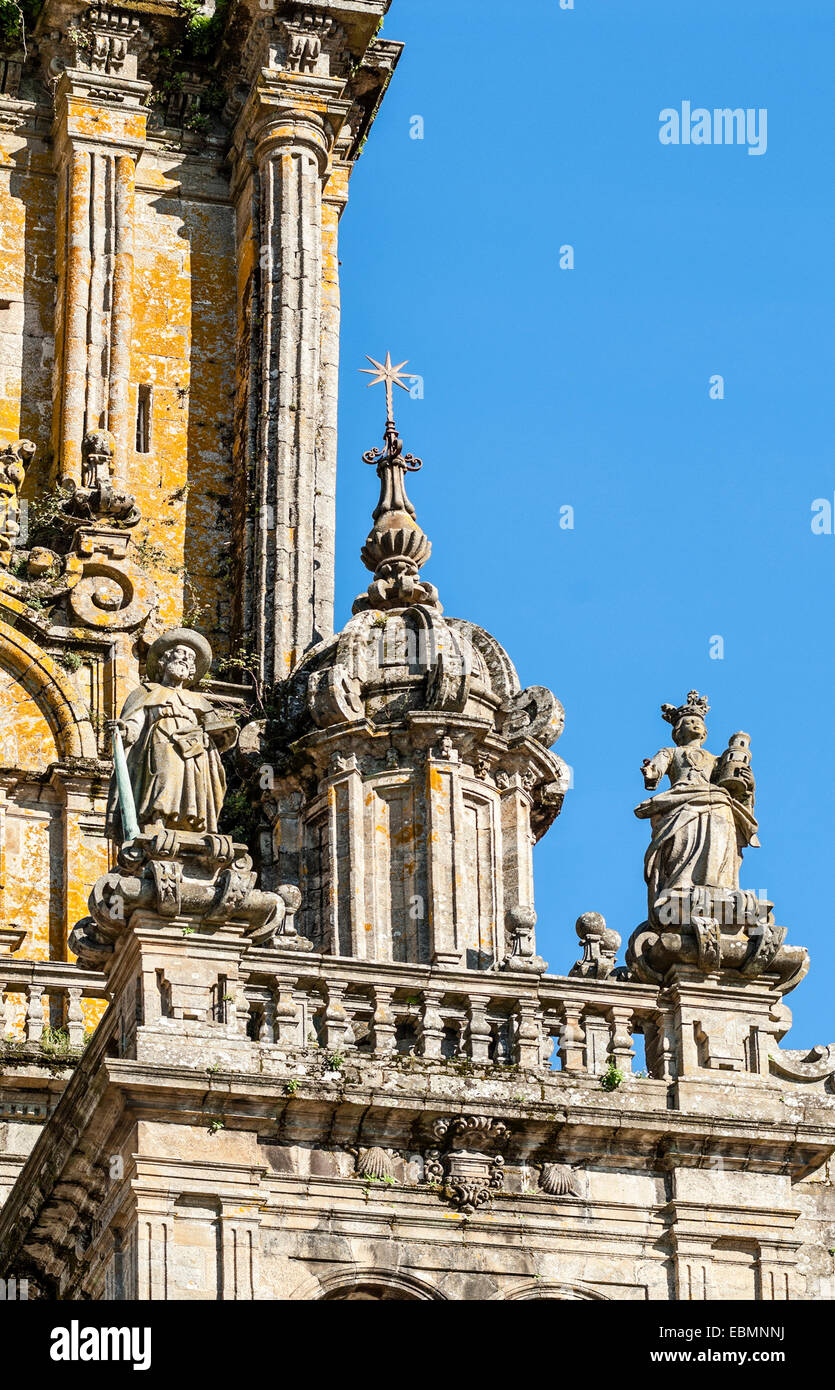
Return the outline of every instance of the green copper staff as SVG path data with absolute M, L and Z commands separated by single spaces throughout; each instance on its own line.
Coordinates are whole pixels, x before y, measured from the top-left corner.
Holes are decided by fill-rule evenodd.
M 137 818 L 136 809 L 121 732 L 115 721 L 112 730 L 115 775 L 122 821 L 123 834 L 126 841 L 132 840 L 139 836 L 140 830 Z

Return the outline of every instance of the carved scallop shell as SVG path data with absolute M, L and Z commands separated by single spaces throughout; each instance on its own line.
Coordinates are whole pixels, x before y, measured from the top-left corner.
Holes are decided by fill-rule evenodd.
M 394 1168 L 390 1156 L 378 1146 L 366 1149 L 360 1149 L 357 1158 L 357 1172 L 361 1176 L 378 1180 L 394 1179 Z
M 539 1179 L 539 1185 L 541 1189 L 550 1195 L 581 1195 L 578 1177 L 572 1168 L 568 1164 L 552 1163 L 545 1163 L 542 1168 Z

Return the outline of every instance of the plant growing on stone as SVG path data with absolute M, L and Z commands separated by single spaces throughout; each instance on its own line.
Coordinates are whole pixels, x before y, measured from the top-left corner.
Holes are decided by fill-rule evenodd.
M 327 1066 L 330 1070 L 339 1071 L 343 1067 L 345 1060 L 344 1056 L 340 1052 L 336 1051 L 326 1057 Z
M 298 1091 L 300 1083 L 298 1079 L 292 1078 L 286 1082 L 285 1091 L 288 1095 L 293 1095 Z
M 43 1030 L 40 1041 L 42 1050 L 50 1054 L 64 1054 L 70 1050 L 70 1041 L 68 1029 L 62 1027 L 56 1028 L 47 1025 Z
M 209 1123 L 208 1130 L 209 1134 L 214 1134 L 224 1129 L 225 1127 L 225 1122 L 219 1118 L 213 1118 Z
M 605 1091 L 610 1092 L 619 1088 L 625 1080 L 624 1073 L 618 1068 L 614 1058 L 610 1058 L 608 1066 L 605 1072 L 601 1075 L 600 1084 Z
M 43 0 L 0 0 L 0 48 L 11 50 L 21 48 L 26 51 L 26 37 L 27 29 L 32 29 L 43 6 Z
M 31 502 L 28 509 L 28 542 L 30 546 L 39 545 L 46 545 L 52 548 L 65 538 L 68 531 L 77 523 L 67 516 L 64 507 L 70 496 L 69 492 L 56 485 L 38 494 Z

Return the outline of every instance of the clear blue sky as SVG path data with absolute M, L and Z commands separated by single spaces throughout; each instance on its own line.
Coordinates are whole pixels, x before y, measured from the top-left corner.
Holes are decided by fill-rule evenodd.
M 573 922 L 582 910 L 600 910 L 625 939 L 646 914 L 642 862 L 648 830 L 631 812 L 644 793 L 639 764 L 670 740 L 658 708 L 696 687 L 711 698 L 708 747 L 719 753 L 739 728 L 751 734 L 762 848 L 747 852 L 741 884 L 766 890 L 791 941 L 811 949 L 813 970 L 788 1001 L 796 1017 L 788 1046 L 833 1041 L 835 804 L 834 661 L 835 536 L 811 533 L 812 502 L 835 494 L 833 447 L 833 93 L 835 17 L 830 0 L 703 0 L 698 7 L 651 0 L 576 0 L 572 11 L 553 0 L 528 0 L 516 17 L 504 0 L 399 0 L 383 30 L 408 46 L 357 171 L 342 228 L 343 352 L 338 520 L 337 623 L 368 580 L 358 556 L 376 498 L 374 474 L 359 457 L 381 434 L 384 402 L 356 370 L 389 349 L 426 378 L 422 402 L 398 393 L 400 432 L 425 465 L 409 489 L 435 550 L 424 575 L 438 585 L 447 612 L 482 624 L 507 647 L 524 684 L 548 684 L 566 706 L 566 730 L 556 749 L 574 769 L 575 785 L 557 822 L 535 850 L 539 946 L 554 972 L 565 973 L 578 954 Z M 768 109 L 768 147 L 760 158 L 737 146 L 663 146 L 658 139 L 660 110 L 692 106 Z M 575 270 L 560 270 L 559 247 L 575 246 Z M 713 374 L 725 377 L 725 399 L 708 397 Z M 574 531 L 559 529 L 563 505 L 575 508 Z M 425 119 L 425 139 L 409 139 L 412 116 Z M 710 638 L 724 638 L 724 660 L 710 659 Z

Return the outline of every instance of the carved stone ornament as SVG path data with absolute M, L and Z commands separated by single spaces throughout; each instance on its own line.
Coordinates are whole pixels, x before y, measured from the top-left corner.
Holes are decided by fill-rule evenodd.
M 80 528 L 76 535 L 75 546 L 81 575 L 71 590 L 70 607 L 78 624 L 108 631 L 128 631 L 139 627 L 148 617 L 156 601 L 156 592 L 152 578 L 129 561 L 130 536 L 124 531 L 93 526 Z
M 72 479 L 65 479 L 61 486 L 71 494 L 63 507 L 67 515 L 84 521 L 114 523 L 126 528 L 134 527 L 141 518 L 133 496 L 113 484 L 113 465 L 116 445 L 113 435 L 103 429 L 86 433 L 82 445 L 82 485 L 78 488 Z
M 394 1166 L 392 1160 L 395 1152 L 376 1147 L 361 1148 L 356 1151 L 356 1172 L 359 1177 L 389 1183 L 394 1180 Z
M 424 1166 L 424 1182 L 441 1187 L 441 1196 L 467 1217 L 490 1204 L 496 1191 L 504 1186 L 504 1158 L 496 1150 L 504 1145 L 509 1137 L 508 1127 L 501 1121 L 481 1116 L 458 1116 L 435 1120 L 433 1131 L 442 1146 L 426 1151 Z
M 583 954 L 582 958 L 572 966 L 569 975 L 590 978 L 607 979 L 614 973 L 617 954 L 621 944 L 621 937 L 617 932 L 607 927 L 605 919 L 600 913 L 588 912 L 577 918 L 575 929 L 582 944 Z
M 276 893 L 261 891 L 247 848 L 222 835 L 196 835 L 185 832 L 166 831 L 137 837 L 121 847 L 115 869 L 97 880 L 89 897 L 90 916 L 81 920 L 71 932 L 71 944 L 82 968 L 107 970 L 119 940 L 128 931 L 135 913 L 176 921 L 194 931 L 212 932 L 230 923 L 239 923 L 254 945 L 270 945 L 285 927 L 290 907 L 300 904 L 300 893 L 291 885 Z
M 508 929 L 512 943 L 511 952 L 502 963 L 503 970 L 524 972 L 537 975 L 544 974 L 547 969 L 547 962 L 535 952 L 535 928 L 537 917 L 534 907 L 518 905 L 508 913 Z
M 64 65 L 98 75 L 130 81 L 137 80 L 139 60 L 150 45 L 149 36 L 135 13 L 113 6 L 97 6 L 89 9 L 68 27 L 61 48 L 52 65 L 53 77 Z
M 380 480 L 380 499 L 373 515 L 374 526 L 360 555 L 365 566 L 374 573 L 374 579 L 366 594 L 358 597 L 353 606 L 354 614 L 369 608 L 380 610 L 420 605 L 441 610 L 436 588 L 420 579 L 419 572 L 431 555 L 431 544 L 417 522 L 415 510 L 405 491 L 405 474 L 422 469 L 422 460 L 403 452 L 404 447 L 393 418 L 393 385 L 408 391 L 401 369 L 406 363 L 394 368 L 389 354 L 384 365 L 371 360 L 374 368 L 369 374 L 376 377 L 370 384 L 385 383 L 387 400 L 387 419 L 384 434 L 385 447 L 371 449 L 363 455 L 364 462 L 375 466 Z
M 543 1164 L 539 1176 L 539 1188 L 550 1196 L 582 1196 L 582 1191 L 579 1179 L 574 1169 L 568 1164 L 552 1162 Z
M 25 471 L 35 454 L 35 445 L 29 440 L 21 440 L 0 450 L 0 565 L 8 567 L 20 529 L 19 514 L 20 506 L 20 493 L 25 477 Z

